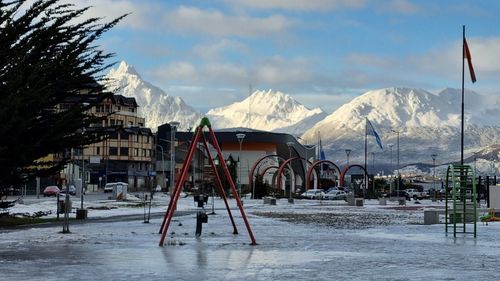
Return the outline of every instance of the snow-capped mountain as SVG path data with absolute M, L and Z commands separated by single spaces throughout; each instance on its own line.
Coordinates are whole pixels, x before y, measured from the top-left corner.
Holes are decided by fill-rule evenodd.
M 367 92 L 344 105 L 306 132 L 302 137 L 310 142 L 315 142 L 319 131 L 328 158 L 346 159 L 344 149 L 353 149 L 349 157 L 358 161 L 364 160 L 364 152 L 365 118 L 369 119 L 381 137 L 385 148 L 384 152 L 377 147 L 373 136 L 368 136 L 368 151 L 371 160 L 371 152 L 375 153 L 375 157 L 380 162 L 389 162 L 389 152 L 393 149 L 393 159 L 395 164 L 397 144 L 399 133 L 400 153 L 401 163 L 415 163 L 421 161 L 430 162 L 430 154 L 437 153 L 440 161 L 452 161 L 460 159 L 461 90 L 446 89 L 436 94 L 420 89 L 398 88 L 388 88 Z M 500 113 L 500 98 L 480 95 L 471 91 L 466 92 L 466 128 L 464 145 L 467 155 L 490 144 L 500 142 L 500 125 L 498 117 Z
M 246 127 L 254 129 L 269 131 L 286 129 L 289 134 L 300 134 L 327 115 L 319 108 L 310 110 L 288 95 L 278 91 L 267 90 L 269 91 L 255 91 L 248 97 L 242 101 L 223 107 L 212 109 L 207 114 L 213 125 L 217 128 Z
M 167 94 L 161 89 L 148 82 L 144 81 L 133 67 L 122 61 L 117 68 L 111 69 L 106 77 L 110 80 L 109 88 L 116 89 L 115 93 L 130 97 L 135 97 L 139 107 L 138 112 L 139 116 L 145 117 L 146 121 L 145 126 L 150 128 L 155 132 L 158 126 L 172 121 L 176 121 L 180 123 L 179 128 L 183 130 L 196 126 L 203 115 L 188 105 L 179 97 L 173 97 Z

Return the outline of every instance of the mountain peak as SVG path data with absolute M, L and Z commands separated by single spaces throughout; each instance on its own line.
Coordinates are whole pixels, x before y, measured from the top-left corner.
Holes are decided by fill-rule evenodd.
M 122 76 L 127 74 L 132 75 L 134 75 L 140 77 L 139 73 L 136 70 L 132 65 L 128 64 L 124 61 L 122 60 L 119 64 L 118 68 L 116 70 L 114 69 L 111 70 L 110 73 L 113 76 Z
M 324 117 L 324 112 L 318 108 L 311 110 L 307 108 L 289 95 L 282 92 L 270 90 L 257 90 L 240 102 L 236 102 L 230 105 L 210 110 L 207 114 L 216 126 L 221 128 L 236 127 L 249 127 L 255 129 L 270 131 L 295 125 L 307 119 L 310 120 L 309 127 L 312 126 L 311 122 L 318 121 L 319 116 Z M 313 116 L 317 118 L 308 119 Z M 301 130 L 306 126 L 304 125 Z
M 180 97 L 174 97 L 170 96 L 158 87 L 142 79 L 133 66 L 129 65 L 125 61 L 121 61 L 118 68 L 110 70 L 107 76 L 110 80 L 110 86 L 115 89 L 117 94 L 118 93 L 128 97 L 134 97 L 139 105 L 138 111 L 140 116 L 145 117 L 146 121 L 146 126 L 154 130 L 160 125 L 174 120 L 181 123 L 179 128 L 184 129 L 191 127 L 199 121 L 202 117 L 200 113 L 186 104 Z

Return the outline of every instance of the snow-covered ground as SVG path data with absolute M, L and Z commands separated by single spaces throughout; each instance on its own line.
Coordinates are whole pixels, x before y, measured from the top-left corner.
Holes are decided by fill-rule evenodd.
M 174 217 L 165 247 L 158 247 L 161 218 L 154 218 L 147 224 L 140 220 L 127 220 L 114 222 L 90 220 L 83 224 L 70 225 L 71 234 L 60 234 L 62 226 L 0 229 L 0 280 L 242 280 L 500 280 L 500 223 L 478 224 L 478 236 L 475 240 L 471 235 L 445 235 L 444 225 L 423 225 L 423 208 L 442 207 L 440 202 L 422 201 L 420 205 L 412 201 L 405 207 L 399 207 L 393 201 L 384 207 L 374 200 L 367 200 L 364 207 L 349 207 L 345 202 L 298 200 L 293 204 L 279 199 L 276 206 L 264 205 L 262 200 L 245 199 L 245 209 L 258 245 L 251 247 L 249 236 L 233 199 L 229 202 L 240 234 L 233 235 L 230 221 L 222 201 L 215 199 L 215 215 L 210 215 L 200 238 L 195 238 L 195 214 Z M 87 203 L 95 206 L 88 211 L 91 218 L 131 214 L 143 214 L 143 208 L 132 202 L 116 202 L 104 200 Z M 165 212 L 168 196 L 155 196 L 152 212 Z M 180 199 L 177 211 L 196 210 L 191 197 Z M 35 209 L 39 202 L 26 200 L 27 208 Z M 23 206 L 14 207 L 21 211 Z

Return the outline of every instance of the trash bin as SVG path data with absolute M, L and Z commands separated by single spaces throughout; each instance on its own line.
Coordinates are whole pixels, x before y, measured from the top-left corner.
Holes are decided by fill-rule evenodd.
M 77 209 L 76 212 L 76 219 L 81 220 L 87 219 L 87 209 Z
M 379 201 L 379 205 L 387 205 L 387 199 L 388 198 L 382 197 L 378 199 Z
M 66 205 L 65 199 L 63 198 L 58 201 L 58 211 L 60 214 L 65 213 L 65 209 Z M 71 213 L 72 206 L 72 202 L 73 201 L 69 200 L 68 208 L 68 212 Z

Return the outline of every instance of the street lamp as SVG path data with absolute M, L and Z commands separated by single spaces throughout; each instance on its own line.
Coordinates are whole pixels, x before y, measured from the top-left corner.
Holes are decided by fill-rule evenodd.
M 294 184 L 293 181 L 293 167 L 291 165 L 291 161 L 289 164 L 291 168 L 290 186 L 289 194 L 290 202 L 292 198 L 292 184 Z M 293 142 L 289 142 L 285 143 L 287 144 L 289 151 L 289 159 L 291 159 L 291 149 L 294 144 Z
M 349 166 L 349 157 L 352 150 L 350 149 L 345 149 L 345 151 L 347 159 L 347 165 L 345 166 Z
M 164 156 L 164 150 L 162 146 L 161 145 L 157 145 L 157 147 L 159 147 L 161 151 L 162 167 L 163 182 L 162 186 L 165 187 L 166 187 L 166 183 L 165 185 L 166 179 L 165 167 Z
M 400 159 L 399 156 L 400 148 L 399 144 L 400 132 L 399 130 L 394 130 L 394 129 L 391 131 L 397 133 L 397 169 L 397 195 L 399 198 L 400 180 L 400 169 L 399 171 L 400 161 L 399 163 Z
M 435 186 L 435 162 L 437 155 L 438 154 L 431 154 L 431 155 L 433 162 L 433 184 L 434 200 L 432 201 L 436 201 L 437 194 Z
M 176 130 L 180 123 L 175 121 L 173 121 L 169 123 L 171 128 L 170 145 L 170 188 L 169 192 L 172 197 L 173 190 L 175 187 L 175 140 L 175 136 Z
M 243 133 L 237 133 L 236 136 L 238 140 L 239 144 L 239 151 L 238 164 L 238 168 L 239 170 L 237 180 L 239 197 L 241 197 L 241 178 L 242 174 L 241 167 L 241 162 L 242 144 L 244 139 L 246 135 Z
M 375 192 L 375 173 L 376 175 L 375 166 L 375 152 L 370 153 L 372 154 L 372 162 L 373 178 L 372 182 L 373 186 L 373 192 Z
M 392 180 L 393 172 L 393 167 L 392 150 L 393 144 L 388 144 L 388 146 L 390 150 L 390 168 L 391 178 Z M 392 182 L 390 185 L 390 193 L 392 193 Z

